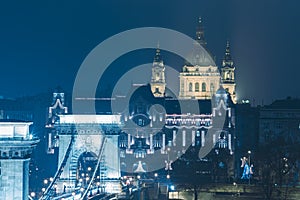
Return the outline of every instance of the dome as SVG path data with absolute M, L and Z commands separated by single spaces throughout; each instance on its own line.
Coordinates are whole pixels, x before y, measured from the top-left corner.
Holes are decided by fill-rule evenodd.
M 194 48 L 190 54 L 186 57 L 186 61 L 187 65 L 188 65 L 197 66 L 195 65 L 202 66 L 216 66 L 216 65 L 213 59 L 208 51 L 197 42 L 195 42 L 194 47 Z
M 221 86 L 220 87 L 216 92 L 217 95 L 227 95 L 228 92 Z
M 233 105 L 233 101 L 232 100 L 229 92 L 221 86 L 220 87 L 216 92 L 214 96 L 215 104 L 215 106 L 219 105 L 220 101 L 223 100 L 226 104 L 227 106 L 231 106 Z

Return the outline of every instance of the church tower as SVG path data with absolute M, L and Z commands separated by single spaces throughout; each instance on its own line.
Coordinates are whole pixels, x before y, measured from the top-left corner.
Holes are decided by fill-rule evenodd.
M 230 93 L 233 102 L 236 103 L 237 99 L 236 98 L 236 92 L 235 73 L 235 68 L 234 63 L 231 57 L 229 40 L 227 42 L 224 59 L 222 60 L 221 75 L 221 82 L 223 87 L 226 91 Z
M 183 69 L 179 76 L 180 80 L 179 99 L 211 99 L 213 95 L 220 86 L 220 75 L 219 70 L 214 61 L 211 55 L 206 48 L 206 42 L 204 38 L 204 29 L 202 24 L 202 20 L 203 19 L 199 18 L 198 25 L 196 32 L 196 37 L 193 50 L 192 50 L 191 54 L 186 57 L 186 63 L 183 67 Z
M 159 46 L 156 50 L 156 54 L 154 58 L 152 69 L 152 74 L 151 83 L 151 90 L 154 96 L 157 97 L 164 97 L 165 91 L 166 82 L 165 81 L 165 69 L 163 61 L 161 57 Z

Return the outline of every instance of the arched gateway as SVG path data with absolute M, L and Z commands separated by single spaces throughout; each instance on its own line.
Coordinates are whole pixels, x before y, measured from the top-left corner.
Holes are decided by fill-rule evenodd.
M 51 153 L 55 151 L 51 150 L 58 147 L 58 163 L 57 170 L 51 182 L 40 199 L 55 199 L 67 196 L 71 193 L 81 199 L 91 194 L 103 192 L 108 193 L 119 193 L 121 190 L 120 179 L 120 163 L 118 143 L 118 138 L 121 128 L 121 115 L 84 115 L 68 114 L 63 104 L 62 94 L 58 99 L 57 94 L 54 101 L 58 104 L 49 108 L 49 121 L 46 127 L 48 131 L 48 152 Z
M 58 171 L 62 164 L 63 169 L 57 181 L 56 189 L 58 193 L 72 191 L 78 187 L 85 187 L 93 177 L 93 182 L 92 184 L 105 187 L 107 192 L 112 193 L 119 192 L 120 190 L 119 182 L 120 174 L 120 168 L 118 144 L 118 137 L 120 122 L 120 115 L 59 115 L 59 120 L 54 124 L 54 128 L 59 138 L 59 146 Z M 95 171 L 95 176 L 92 177 L 93 173 L 82 173 L 78 165 L 79 157 L 85 153 L 90 153 L 96 156 L 95 161 L 99 160 L 99 166 L 85 166 L 90 171 Z

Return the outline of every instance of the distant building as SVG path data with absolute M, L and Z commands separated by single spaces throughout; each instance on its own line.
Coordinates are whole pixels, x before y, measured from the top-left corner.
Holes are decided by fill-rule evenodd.
M 246 156 L 248 157 L 249 156 L 248 152 L 255 152 L 258 146 L 259 133 L 258 129 L 259 125 L 259 107 L 252 107 L 249 101 L 242 101 L 243 103 L 236 104 L 235 107 L 236 115 L 235 113 L 236 119 L 235 118 L 236 124 L 235 128 L 236 138 L 236 152 L 235 156 L 236 160 L 235 165 L 236 173 L 240 178 L 242 174 L 241 161 L 240 159 Z
M 286 99 L 280 100 L 276 100 L 269 105 L 264 106 L 259 109 L 259 131 L 258 148 L 263 150 L 257 157 L 260 157 L 260 174 L 266 174 L 264 170 L 264 166 L 273 166 L 273 173 L 277 174 L 273 181 L 280 184 L 294 185 L 299 185 L 300 163 L 300 150 L 299 146 L 300 142 L 300 99 L 294 99 L 289 97 Z M 262 179 L 266 176 L 260 175 Z
M 3 98 L 1 99 L 0 100 L 0 119 L 10 120 L 12 120 L 33 121 L 34 117 L 34 113 L 32 108 L 29 107 L 23 103 L 18 99 L 7 99 Z
M 283 100 L 276 100 L 271 104 L 260 108 L 259 115 L 259 144 L 264 144 L 272 141 L 278 138 L 282 138 L 288 143 L 292 144 L 300 142 L 300 99 L 287 98 Z

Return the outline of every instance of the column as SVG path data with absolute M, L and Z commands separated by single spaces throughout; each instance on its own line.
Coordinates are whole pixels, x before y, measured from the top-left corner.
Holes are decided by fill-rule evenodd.
M 163 134 L 162 137 L 162 151 L 165 152 L 165 134 Z
M 203 129 L 201 132 L 201 146 L 204 147 L 205 143 L 205 132 Z
M 195 130 L 192 130 L 192 146 L 195 146 Z
M 151 132 L 150 137 L 150 149 L 152 152 L 153 148 L 153 134 Z
M 182 132 L 182 146 L 185 147 L 186 145 L 186 132 L 184 129 Z
M 176 130 L 173 130 L 173 146 L 176 146 Z

